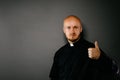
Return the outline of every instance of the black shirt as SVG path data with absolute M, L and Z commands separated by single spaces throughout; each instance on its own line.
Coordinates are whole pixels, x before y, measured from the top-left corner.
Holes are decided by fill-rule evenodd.
M 82 38 L 80 40 L 73 44 L 75 46 L 70 46 L 70 44 L 68 43 L 64 46 L 62 47 L 55 53 L 54 60 L 50 74 L 50 76 L 51 80 L 113 80 L 112 75 L 113 77 L 112 66 L 112 61 L 109 57 L 108 58 L 105 54 L 101 49 L 101 54 L 99 59 L 98 60 L 90 59 L 88 56 L 88 48 L 94 47 L 94 44 L 87 41 Z

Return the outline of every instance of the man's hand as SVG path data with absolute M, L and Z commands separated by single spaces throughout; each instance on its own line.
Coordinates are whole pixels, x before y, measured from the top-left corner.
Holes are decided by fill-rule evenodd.
M 94 59 L 99 59 L 100 55 L 100 50 L 98 44 L 97 40 L 96 42 L 95 40 L 95 48 L 88 48 L 88 54 L 89 58 Z

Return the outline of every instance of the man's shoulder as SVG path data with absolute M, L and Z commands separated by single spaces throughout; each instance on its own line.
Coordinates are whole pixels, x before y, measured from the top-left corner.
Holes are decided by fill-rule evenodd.
M 63 51 L 67 48 L 68 48 L 69 43 L 68 45 L 68 43 L 62 46 L 55 52 L 55 56 L 57 56 L 61 54 L 62 52 L 63 54 Z
M 68 47 L 68 43 L 64 45 L 59 48 L 56 52 L 57 53 L 61 52 Z
M 85 39 L 81 39 L 81 41 L 80 41 L 82 45 L 82 46 L 89 47 L 95 47 L 95 45 L 91 42 Z

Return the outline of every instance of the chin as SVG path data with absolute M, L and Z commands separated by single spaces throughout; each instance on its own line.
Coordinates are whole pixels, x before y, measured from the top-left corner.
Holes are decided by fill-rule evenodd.
M 67 39 L 72 42 L 76 42 L 78 40 L 76 39 Z

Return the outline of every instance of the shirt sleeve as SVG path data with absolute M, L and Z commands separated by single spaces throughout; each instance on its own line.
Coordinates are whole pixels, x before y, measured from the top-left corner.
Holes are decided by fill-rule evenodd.
M 114 60 L 108 56 L 101 50 L 101 54 L 99 59 L 98 60 L 98 65 L 105 71 L 109 73 L 110 72 L 114 75 L 118 75 L 119 73 L 119 69 L 115 60 Z
M 53 62 L 53 63 L 49 76 L 51 80 L 58 80 L 58 71 L 59 73 L 58 68 L 58 64 L 56 63 L 58 63 L 55 55 Z

